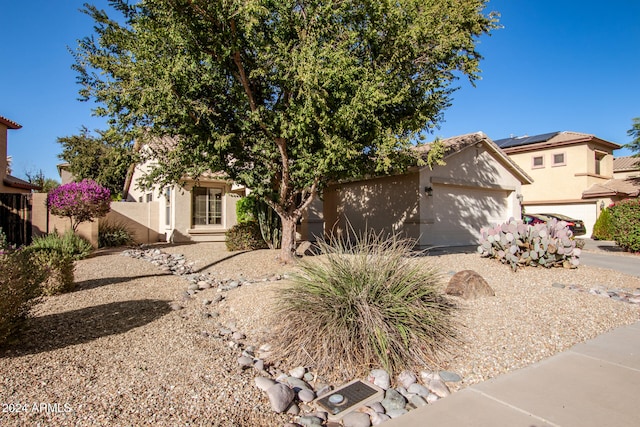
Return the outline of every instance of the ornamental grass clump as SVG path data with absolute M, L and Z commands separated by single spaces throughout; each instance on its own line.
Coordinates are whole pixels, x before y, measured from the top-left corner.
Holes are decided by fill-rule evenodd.
M 301 261 L 301 272 L 293 277 L 292 285 L 282 290 L 279 296 L 279 324 L 274 335 L 274 353 L 292 365 L 312 366 L 324 375 L 346 378 L 365 374 L 371 367 L 381 367 L 392 373 L 403 369 L 422 368 L 429 364 L 436 365 L 450 343 L 456 342 L 452 315 L 454 306 L 441 292 L 440 275 L 412 252 L 414 242 L 396 236 L 386 237 L 370 232 L 358 237 L 352 244 L 344 240 L 323 241 L 317 242 L 322 255 Z

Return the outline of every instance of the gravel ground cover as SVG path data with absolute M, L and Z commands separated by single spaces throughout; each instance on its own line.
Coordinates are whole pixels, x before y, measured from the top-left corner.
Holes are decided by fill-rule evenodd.
M 296 268 L 277 263 L 275 251 L 227 252 L 222 244 L 200 243 L 187 245 L 157 246 L 165 252 L 183 254 L 196 271 L 207 272 L 220 278 L 251 278 L 255 281 L 224 293 L 222 301 L 204 306 L 203 299 L 215 300 L 217 289 L 206 289 L 185 300 L 186 279 L 165 273 L 146 261 L 123 256 L 122 249 L 102 251 L 76 264 L 75 276 L 78 287 L 74 292 L 44 299 L 36 306 L 20 342 L 0 351 L 0 425 L 61 425 L 88 426 L 97 425 L 282 426 L 293 417 L 272 412 L 266 395 L 254 385 L 255 370 L 242 370 L 237 363 L 238 351 L 216 333 L 220 325 L 232 326 L 246 335 L 246 344 L 258 346 L 267 342 L 273 318 L 276 291 L 287 284 L 286 275 Z M 495 291 L 497 296 L 470 301 L 455 299 L 460 308 L 457 315 L 463 345 L 456 349 L 440 368 L 458 373 L 464 380 L 451 387 L 453 391 L 533 363 L 618 326 L 638 320 L 638 306 L 568 289 L 571 284 L 587 290 L 594 287 L 634 290 L 640 288 L 640 278 L 583 265 L 574 270 L 530 268 L 512 272 L 509 267 L 473 254 L 456 253 L 426 256 L 415 261 L 434 264 L 442 274 L 443 289 L 452 273 L 470 268 L 481 274 Z M 174 311 L 169 305 L 178 301 L 185 309 Z

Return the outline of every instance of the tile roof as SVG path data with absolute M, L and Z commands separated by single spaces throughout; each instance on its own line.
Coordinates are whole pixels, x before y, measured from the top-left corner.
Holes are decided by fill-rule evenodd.
M 627 178 L 625 179 L 612 179 L 600 184 L 594 184 L 588 189 L 584 191 L 582 195 L 583 199 L 613 196 L 634 197 L 638 197 L 640 194 L 640 178 Z
M 14 177 L 10 175 L 6 175 L 3 180 L 3 182 L 6 186 L 14 188 L 18 188 L 28 190 L 40 190 L 42 187 L 35 185 L 21 179 Z
M 2 124 L 6 126 L 10 129 L 20 129 L 22 126 L 19 124 L 2 116 L 0 116 L 0 124 Z
M 506 154 L 500 147 L 483 132 L 479 132 L 462 135 L 439 140 L 445 147 L 445 158 L 466 148 L 474 145 L 480 143 L 484 145 L 490 151 L 496 156 L 500 157 L 523 183 L 533 183 L 532 178 L 509 157 Z M 424 155 L 430 151 L 430 144 L 415 146 L 415 150 Z
M 613 171 L 640 170 L 640 157 L 629 156 L 625 157 L 613 158 Z

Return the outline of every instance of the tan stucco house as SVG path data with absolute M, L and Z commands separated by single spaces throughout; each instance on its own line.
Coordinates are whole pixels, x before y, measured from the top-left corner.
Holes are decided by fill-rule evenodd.
M 614 179 L 613 162 L 613 151 L 622 147 L 617 144 L 589 134 L 567 131 L 562 131 L 530 136 L 505 138 L 495 141 L 498 146 L 533 179 L 533 183 L 523 187 L 523 206 L 528 213 L 557 213 L 583 220 L 587 229 L 587 236 L 591 235 L 593 227 L 601 209 L 612 201 L 612 194 L 599 191 L 600 186 Z
M 41 188 L 11 175 L 8 171 L 9 168 L 7 156 L 8 152 L 7 148 L 8 144 L 8 130 L 17 130 L 22 128 L 22 126 L 15 122 L 4 117 L 0 116 L 0 193 L 29 193 L 33 190 L 37 190 Z
M 440 141 L 446 146 L 445 165 L 415 168 L 403 174 L 358 180 L 330 185 L 323 193 L 323 211 L 326 230 L 341 233 L 347 232 L 351 226 L 356 233 L 370 229 L 402 234 L 418 241 L 420 247 L 455 246 L 476 245 L 479 239 L 481 228 L 506 222 L 510 218 L 521 218 L 520 200 L 524 186 L 532 182 L 532 178 L 514 162 L 484 133 L 480 132 L 447 139 Z M 419 152 L 426 153 L 431 147 L 427 144 L 416 148 Z
M 237 223 L 236 214 L 236 204 L 240 197 L 246 194 L 245 188 L 236 185 L 219 173 L 208 173 L 201 176 L 196 179 L 185 177 L 181 185 L 175 184 L 161 188 L 157 186 L 151 189 L 142 189 L 135 184 L 153 164 L 147 163 L 137 167 L 134 173 L 131 187 L 127 196 L 127 202 L 144 203 L 149 205 L 149 211 L 155 215 L 151 225 L 158 234 L 160 240 L 175 242 L 225 241 L 225 233 Z

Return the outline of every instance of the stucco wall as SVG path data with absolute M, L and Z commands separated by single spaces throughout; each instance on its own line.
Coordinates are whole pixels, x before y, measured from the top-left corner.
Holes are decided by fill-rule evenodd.
M 421 195 L 418 187 L 419 177 L 417 173 L 385 177 L 330 186 L 324 192 L 324 215 L 327 233 L 345 234 L 351 226 L 356 232 L 368 229 L 378 232 L 383 231 L 387 233 L 401 233 L 409 237 L 418 239 L 419 233 L 419 202 Z
M 126 202 L 111 202 L 111 211 L 103 218 L 99 221 L 114 225 L 120 224 L 126 227 L 131 233 L 136 243 L 140 244 L 145 243 L 155 243 L 161 240 L 158 230 L 159 230 L 158 220 L 159 202 L 138 203 Z
M 49 233 L 55 232 L 62 234 L 71 229 L 71 223 L 69 218 L 56 216 L 47 213 L 46 202 L 47 193 L 33 193 L 32 220 L 32 226 L 33 236 L 40 236 Z M 80 224 L 77 230 L 77 234 L 90 242 L 94 247 L 98 248 L 98 232 L 99 224 L 97 220 L 92 222 L 85 222 Z
M 583 192 L 594 184 L 601 183 L 613 177 L 613 156 L 609 153 L 601 160 L 601 170 L 599 175 L 595 175 L 595 149 L 610 152 L 592 144 L 582 144 L 569 146 L 511 154 L 508 155 L 533 178 L 534 183 L 523 187 L 524 203 L 530 202 L 547 201 L 576 201 L 581 199 Z M 564 153 L 566 161 L 565 166 L 553 166 L 553 155 L 557 153 Z M 544 167 L 534 168 L 532 159 L 537 156 L 544 156 Z

